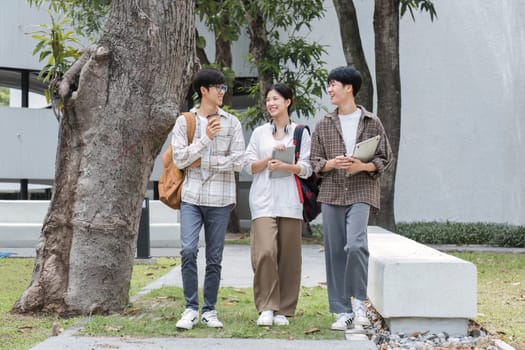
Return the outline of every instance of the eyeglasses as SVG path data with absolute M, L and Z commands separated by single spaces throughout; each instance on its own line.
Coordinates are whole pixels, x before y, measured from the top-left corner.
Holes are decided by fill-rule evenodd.
M 224 85 L 216 84 L 208 86 L 211 87 L 215 87 L 219 92 L 226 93 L 228 89 L 228 86 Z

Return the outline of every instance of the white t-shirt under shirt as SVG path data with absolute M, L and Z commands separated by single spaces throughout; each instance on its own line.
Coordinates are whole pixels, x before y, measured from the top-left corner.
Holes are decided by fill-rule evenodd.
M 346 155 L 351 156 L 353 152 L 356 143 L 358 126 L 361 114 L 361 109 L 357 108 L 353 113 L 345 115 L 339 115 L 339 117 L 343 134 L 343 139 L 345 144 L 346 150 Z

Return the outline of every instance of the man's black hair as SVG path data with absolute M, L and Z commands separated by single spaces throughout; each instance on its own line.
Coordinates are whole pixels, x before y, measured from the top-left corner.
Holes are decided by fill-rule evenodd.
M 200 89 L 202 87 L 208 88 L 212 85 L 221 84 L 226 84 L 226 79 L 223 73 L 215 69 L 209 68 L 205 68 L 207 69 L 203 69 L 196 73 L 192 82 L 192 87 L 194 91 L 198 94 L 200 100 L 202 96 Z
M 355 67 L 350 65 L 351 66 L 343 66 L 335 68 L 330 72 L 327 79 L 328 83 L 331 81 L 336 81 L 340 82 L 344 85 L 352 85 L 353 91 L 355 97 L 359 91 L 362 84 L 362 78 L 361 74 Z

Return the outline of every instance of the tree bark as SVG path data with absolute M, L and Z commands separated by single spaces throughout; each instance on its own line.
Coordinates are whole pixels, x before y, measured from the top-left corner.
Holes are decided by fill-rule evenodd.
M 371 223 L 393 231 L 396 231 L 394 204 L 395 180 L 399 147 L 401 118 L 401 94 L 399 52 L 399 0 L 375 0 L 374 19 L 375 48 L 378 109 L 377 114 L 381 119 L 390 141 L 394 157 L 392 164 L 382 177 L 381 188 L 381 209 L 378 215 L 371 218 Z
M 246 14 L 248 25 L 248 31 L 250 42 L 249 51 L 255 62 L 261 62 L 267 59 L 268 55 L 269 45 L 268 34 L 266 28 L 266 23 L 263 14 L 252 5 L 253 10 Z M 259 89 L 259 102 L 263 111 L 266 111 L 265 102 L 265 93 L 273 83 L 273 75 L 271 71 L 266 71 L 258 67 Z M 246 8 L 250 8 L 250 4 L 253 0 L 243 0 L 247 4 Z
M 232 210 L 230 213 L 230 217 L 228 226 L 227 230 L 231 233 L 239 233 L 241 232 L 241 228 L 240 219 L 238 212 L 238 208 L 240 201 L 240 188 L 239 173 L 236 172 L 235 175 L 236 189 L 237 187 L 236 194 L 236 205 Z
M 215 32 L 215 46 L 216 50 L 215 63 L 222 67 L 227 67 L 233 70 L 232 67 L 232 60 L 231 41 L 223 38 L 219 33 Z M 233 233 L 237 233 L 241 232 L 240 219 L 238 213 L 238 206 L 236 205 L 230 213 L 230 218 L 228 226 L 228 232 Z M 223 101 L 224 105 L 232 107 L 233 93 L 233 86 L 230 87 L 224 97 Z M 235 173 L 235 179 L 237 191 L 237 198 L 236 202 L 239 203 L 239 173 Z M 223 27 L 231 26 L 227 15 L 220 18 Z
M 103 36 L 97 44 L 86 51 L 64 76 L 59 88 L 65 106 L 60 125 L 56 163 L 55 188 L 37 247 L 35 266 L 30 284 L 13 308 L 12 312 L 23 313 L 51 312 L 65 316 L 118 312 L 128 304 L 128 293 L 135 252 L 138 227 L 143 199 L 155 160 L 180 110 L 196 61 L 194 38 L 194 0 L 135 0 L 132 4 L 123 0 L 113 0 L 111 13 Z
M 232 62 L 231 41 L 223 39 L 220 35 L 220 33 L 215 32 L 215 44 L 216 52 L 215 63 L 221 67 L 227 67 L 232 69 Z M 233 86 L 231 86 L 226 93 L 223 100 L 224 105 L 232 106 Z M 222 19 L 224 26 L 228 26 L 228 22 L 226 15 Z
M 223 39 L 219 33 L 215 32 L 215 47 L 216 51 L 215 62 L 218 66 L 232 68 L 232 62 L 231 41 Z M 241 232 L 240 219 L 238 213 L 238 206 L 235 206 L 230 213 L 230 218 L 227 230 L 232 233 L 237 233 Z M 197 55 L 201 64 L 210 65 L 210 62 L 204 49 L 197 47 Z M 233 89 L 232 85 L 228 90 L 224 97 L 223 102 L 224 105 L 232 107 Z M 239 174 L 235 173 L 237 192 L 237 203 L 239 203 Z M 229 25 L 227 15 L 219 19 L 223 24 L 224 27 Z
M 248 31 L 250 42 L 249 51 L 255 62 L 262 62 L 268 57 L 267 53 L 269 48 L 269 41 L 267 36 L 266 23 L 263 15 L 257 8 L 250 5 L 253 0 L 243 0 L 246 8 L 250 8 L 253 10 L 246 13 L 246 17 L 248 24 Z M 265 93 L 273 83 L 273 75 L 270 71 L 266 71 L 258 67 L 259 98 L 257 103 L 260 103 L 262 112 L 266 110 L 265 101 Z M 239 232 L 240 230 L 240 223 L 239 225 Z
M 204 48 L 198 47 L 196 47 L 196 53 L 199 60 L 201 66 L 204 65 L 209 65 L 210 63 Z M 195 31 L 195 37 L 197 38 L 199 35 L 197 28 Z
M 353 0 L 333 0 L 339 22 L 340 33 L 346 62 L 349 65 L 353 65 L 362 73 L 363 81 L 360 91 L 356 97 L 356 102 L 362 105 L 369 111 L 373 111 L 373 96 L 374 92 L 373 83 L 362 45 L 356 11 Z

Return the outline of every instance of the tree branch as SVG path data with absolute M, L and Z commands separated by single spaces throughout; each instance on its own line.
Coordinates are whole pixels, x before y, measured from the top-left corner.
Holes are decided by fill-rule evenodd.
M 68 70 L 61 79 L 58 88 L 58 92 L 60 97 L 63 101 L 75 90 L 70 87 L 77 85 L 78 78 L 82 69 L 91 57 L 95 51 L 95 46 L 91 46 L 83 52 L 81 56 Z

